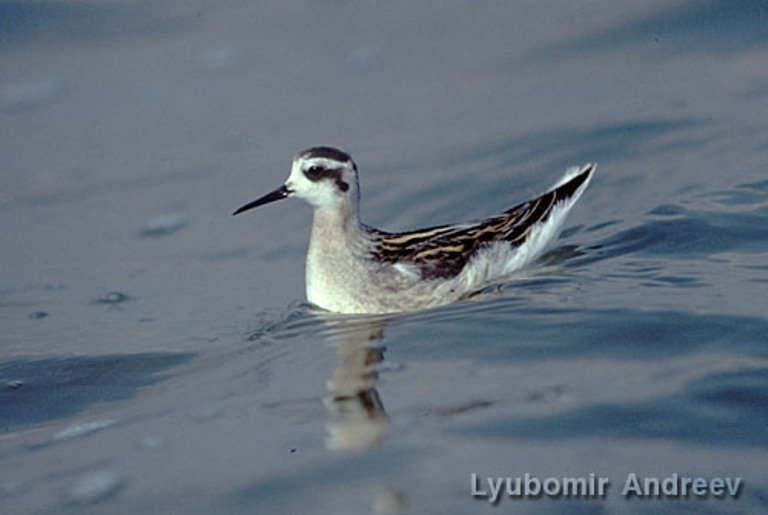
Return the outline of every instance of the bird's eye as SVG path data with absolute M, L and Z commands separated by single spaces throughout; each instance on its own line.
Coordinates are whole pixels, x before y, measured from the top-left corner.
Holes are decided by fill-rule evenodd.
M 319 179 L 323 176 L 324 170 L 321 166 L 314 165 L 316 166 L 312 166 L 304 171 L 305 176 L 309 179 L 314 181 Z

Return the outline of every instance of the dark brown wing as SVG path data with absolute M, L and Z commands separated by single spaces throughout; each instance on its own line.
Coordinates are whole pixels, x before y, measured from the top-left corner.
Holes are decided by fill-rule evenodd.
M 481 249 L 492 243 L 503 240 L 508 242 L 513 247 L 520 246 L 525 240 L 531 229 L 538 223 L 546 220 L 554 207 L 560 202 L 571 197 L 588 178 L 594 167 L 588 166 L 578 175 L 566 183 L 534 199 L 522 203 L 506 211 L 501 215 L 486 219 L 474 224 L 440 226 L 427 229 L 395 234 L 377 231 L 377 245 L 371 256 L 376 260 L 387 263 L 402 263 L 414 265 L 420 272 L 422 279 L 450 278 L 458 275 L 470 259 Z

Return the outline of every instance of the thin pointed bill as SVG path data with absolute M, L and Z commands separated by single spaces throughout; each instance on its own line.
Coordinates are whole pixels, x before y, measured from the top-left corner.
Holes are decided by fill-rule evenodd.
M 233 216 L 268 203 L 283 199 L 289 196 L 293 192 L 284 185 L 279 188 L 253 201 L 242 206 L 233 212 Z

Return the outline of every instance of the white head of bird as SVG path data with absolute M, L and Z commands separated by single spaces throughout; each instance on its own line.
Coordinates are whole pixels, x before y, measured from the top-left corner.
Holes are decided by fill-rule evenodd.
M 239 208 L 234 215 L 265 204 L 293 196 L 304 200 L 318 210 L 344 211 L 350 213 L 356 213 L 359 201 L 357 166 L 349 154 L 333 147 L 318 146 L 303 151 L 294 158 L 290 174 L 283 186 Z

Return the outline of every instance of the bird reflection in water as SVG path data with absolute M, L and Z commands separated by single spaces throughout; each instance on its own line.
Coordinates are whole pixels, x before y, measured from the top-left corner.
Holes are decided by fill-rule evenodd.
M 328 333 L 328 341 L 336 350 L 340 363 L 326 383 L 329 394 L 324 398 L 325 405 L 339 418 L 327 424 L 328 436 L 326 440 L 327 447 L 333 450 L 358 451 L 372 448 L 382 442 L 386 434 L 390 422 L 376 387 L 379 377 L 377 368 L 384 358 L 385 347 L 381 343 L 388 317 L 353 317 L 329 315 L 323 318 L 330 329 Z
M 389 425 L 389 419 L 377 389 L 379 377 L 378 370 L 384 359 L 385 348 L 382 343 L 385 327 L 391 317 L 383 316 L 357 316 L 353 317 L 325 314 L 321 315 L 329 329 L 327 340 L 335 349 L 340 363 L 326 383 L 329 394 L 323 399 L 326 407 L 336 416 L 335 420 L 326 424 L 327 433 L 326 448 L 337 451 L 364 451 L 379 445 L 386 437 Z M 372 500 L 372 512 L 378 514 L 394 514 L 403 513 L 407 504 L 404 492 L 383 484 Z

